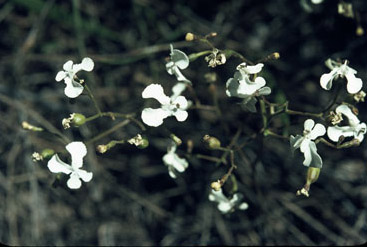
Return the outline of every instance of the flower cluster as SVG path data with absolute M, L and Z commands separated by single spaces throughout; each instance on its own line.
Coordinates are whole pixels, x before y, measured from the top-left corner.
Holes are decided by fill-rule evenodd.
M 267 95 L 271 94 L 271 90 L 269 87 L 265 87 L 266 83 L 265 78 L 256 75 L 261 71 L 264 65 L 260 63 L 253 66 L 250 66 L 245 63 L 241 63 L 241 64 L 237 66 L 237 70 L 234 75 L 234 77 L 227 80 L 226 85 L 226 92 L 227 96 L 232 97 L 236 97 L 243 98 L 243 106 L 249 110 L 249 111 L 256 112 L 255 105 L 257 101 L 256 96 Z

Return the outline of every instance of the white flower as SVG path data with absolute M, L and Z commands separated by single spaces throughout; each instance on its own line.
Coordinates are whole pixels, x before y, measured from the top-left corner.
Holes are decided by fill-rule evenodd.
M 328 127 L 327 132 L 329 139 L 335 142 L 338 142 L 340 136 L 349 137 L 353 137 L 357 139 L 361 142 L 362 142 L 364 138 L 364 134 L 366 133 L 366 124 L 364 123 L 360 123 L 360 121 L 357 117 L 347 105 L 341 105 L 336 108 L 336 113 L 340 113 L 347 117 L 349 121 L 349 125 L 347 126 L 332 126 Z
M 321 168 L 322 166 L 322 158 L 318 155 L 316 145 L 313 141 L 320 136 L 323 136 L 326 132 L 325 127 L 321 124 L 315 124 L 314 120 L 308 118 L 304 123 L 304 129 L 303 136 L 299 135 L 293 136 L 292 134 L 290 137 L 290 142 L 292 151 L 299 148 L 302 153 L 304 153 L 304 157 L 305 159 L 303 163 L 305 166 L 309 166 Z
M 70 60 L 66 62 L 63 66 L 64 71 L 59 71 L 56 76 L 55 80 L 58 81 L 64 80 L 66 86 L 64 91 L 66 96 L 70 98 L 75 98 L 81 94 L 84 88 L 80 83 L 75 80 L 76 78 L 76 73 L 80 71 L 81 70 L 88 71 L 92 71 L 94 67 L 94 63 L 92 59 L 87 57 L 83 59 L 81 64 L 73 64 L 73 61 Z
M 168 147 L 167 154 L 166 153 L 163 157 L 163 161 L 166 166 L 168 166 L 169 175 L 173 178 L 175 179 L 176 177 L 175 171 L 177 171 L 181 173 L 185 171 L 185 170 L 188 166 L 188 163 L 186 159 L 182 158 L 179 157 L 176 153 L 177 146 L 175 142 L 171 142 L 173 143 Z
M 51 159 L 48 162 L 48 166 L 49 170 L 53 173 L 64 173 L 70 175 L 70 177 L 67 182 L 67 186 L 71 189 L 77 189 L 81 187 L 81 183 L 80 178 L 85 182 L 89 182 L 93 177 L 93 173 L 80 169 L 83 165 L 83 157 L 87 154 L 87 150 L 85 144 L 81 142 L 70 142 L 66 147 L 67 151 L 71 154 L 71 165 L 65 163 L 59 158 L 57 154 L 53 155 Z
M 141 117 L 144 123 L 150 126 L 156 127 L 162 124 L 164 119 L 170 116 L 175 116 L 177 120 L 181 122 L 186 120 L 188 116 L 188 112 L 186 110 L 189 106 L 188 102 L 184 96 L 177 96 L 177 92 L 171 97 L 166 96 L 162 86 L 158 84 L 152 84 L 147 86 L 142 93 L 142 98 L 154 98 L 161 103 L 161 108 L 155 109 L 149 108 L 145 108 L 142 112 Z
M 190 79 L 189 81 L 181 72 L 180 69 L 182 70 L 187 68 L 189 64 L 189 59 L 187 55 L 183 52 L 177 49 L 173 49 L 173 45 L 170 45 L 171 52 L 170 54 L 171 60 L 166 64 L 166 68 L 167 72 L 171 75 L 175 75 L 178 81 L 182 81 L 190 83 Z
M 254 94 L 256 91 L 265 86 L 266 82 L 263 77 L 258 76 L 252 81 L 250 77 L 254 74 L 258 74 L 262 69 L 263 65 L 262 63 L 252 66 L 248 66 L 246 63 L 242 63 L 236 67 L 238 71 L 234 73 L 234 78 L 230 78 L 226 83 L 226 88 L 227 88 L 226 92 L 227 96 L 232 97 L 236 97 L 245 98 L 249 96 Z
M 231 211 L 236 207 L 237 207 L 241 210 L 245 210 L 248 208 L 248 204 L 246 202 L 240 203 L 243 197 L 243 195 L 239 193 L 234 194 L 232 198 L 228 199 L 223 193 L 221 188 L 219 191 L 211 190 L 211 192 L 209 195 L 209 200 L 217 202 L 218 204 L 217 208 L 224 214 L 225 214 Z
M 357 93 L 358 92 L 362 89 L 363 83 L 361 79 L 360 78 L 356 78 L 355 75 L 358 72 L 347 65 L 348 60 L 345 60 L 344 64 L 339 63 L 330 59 L 328 59 L 325 63 L 327 67 L 331 68 L 331 72 L 323 74 L 320 78 L 320 84 L 322 88 L 326 90 L 330 90 L 332 86 L 332 82 L 335 78 L 340 77 L 345 77 L 347 80 L 347 89 L 348 93 L 353 94 Z
M 320 4 L 325 0 L 312 0 L 310 1 L 314 4 Z

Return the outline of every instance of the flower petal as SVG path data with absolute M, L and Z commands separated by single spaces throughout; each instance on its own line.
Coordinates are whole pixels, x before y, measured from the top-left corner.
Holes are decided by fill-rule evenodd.
M 68 72 L 68 71 L 72 71 L 73 67 L 73 61 L 70 60 L 68 61 L 63 65 L 63 69 Z
M 356 139 L 357 138 L 360 142 L 362 142 L 367 131 L 367 127 L 365 123 L 362 123 L 358 125 L 357 129 L 357 133 L 354 135 Z
M 320 84 L 322 88 L 326 90 L 330 90 L 332 86 L 332 82 L 335 77 L 336 77 L 338 68 L 334 68 L 330 73 L 326 73 L 321 76 L 320 79 Z
M 186 69 L 188 67 L 189 63 L 189 59 L 187 55 L 183 52 L 177 49 L 172 49 L 171 52 L 171 62 L 172 60 L 175 64 L 177 66 L 181 69 Z
M 264 88 L 260 88 L 258 91 L 258 94 L 261 95 L 267 95 L 271 94 L 271 88 L 269 87 L 262 87 Z
M 186 88 L 187 84 L 182 82 L 177 82 L 175 86 L 173 86 L 172 90 L 173 96 L 172 94 L 171 99 L 175 100 L 176 98 L 182 94 L 182 93 Z
M 342 136 L 347 137 L 354 136 L 354 132 L 352 127 L 348 126 L 338 127 L 340 126 L 329 126 L 327 130 L 327 134 L 330 140 L 335 141 L 333 142 L 338 142 L 338 141 L 341 135 Z
M 157 100 L 163 105 L 169 104 L 170 103 L 170 99 L 169 97 L 165 95 L 163 88 L 160 84 L 151 84 L 145 88 L 142 93 L 142 97 L 145 98 L 153 98 Z
M 79 168 L 77 172 L 79 176 L 84 182 L 88 182 L 91 181 L 92 177 L 93 179 L 93 174 L 92 172 L 88 172 L 84 170 L 80 169 Z
M 237 97 L 238 95 L 239 84 L 238 80 L 237 80 L 233 78 L 229 78 L 226 83 L 226 93 L 228 97 Z
M 71 189 L 79 189 L 81 186 L 81 182 L 79 176 L 74 172 L 72 173 L 71 173 L 70 177 L 67 182 L 67 186 Z
M 188 116 L 188 112 L 187 111 L 178 109 L 177 111 L 172 114 L 176 117 L 177 120 L 181 122 L 186 120 Z
M 72 170 L 71 166 L 65 163 L 61 160 L 57 154 L 54 154 L 51 159 L 48 161 L 48 165 L 47 166 L 52 173 L 62 173 L 69 174 L 73 171 Z
M 349 72 L 345 75 L 347 79 L 347 89 L 348 93 L 352 94 L 356 94 L 357 93 L 362 89 L 363 83 L 361 79 L 356 77 L 355 76 L 354 74 Z
M 355 126 L 359 124 L 360 122 L 360 120 L 358 118 L 352 111 L 348 106 L 343 104 L 343 105 L 338 106 L 335 111 L 337 112 L 335 113 L 340 113 L 344 115 L 348 118 L 349 122 L 349 123 L 351 126 Z
M 265 79 L 261 77 L 257 77 L 254 82 L 250 81 L 248 77 L 246 77 L 239 81 L 240 86 L 239 84 L 238 94 L 243 96 L 246 95 L 251 95 L 255 93 L 255 92 L 266 84 Z
M 179 96 L 172 102 L 172 105 L 178 106 L 176 107 L 183 110 L 186 110 L 188 106 L 188 102 L 186 98 L 183 96 Z
M 304 123 L 304 130 L 311 132 L 312 128 L 314 127 L 315 123 L 313 119 L 307 119 Z
M 81 65 L 81 69 L 83 69 L 85 71 L 92 71 L 94 67 L 94 63 L 92 59 L 88 57 L 85 57 L 82 61 Z
M 259 73 L 262 69 L 264 65 L 265 64 L 260 63 L 252 66 L 248 66 L 241 68 L 244 72 L 245 70 L 245 73 L 250 74 L 254 74 Z
M 60 81 L 64 79 L 67 75 L 65 72 L 66 71 L 59 71 L 56 76 L 55 79 L 56 81 Z
M 300 148 L 300 146 L 304 138 L 304 137 L 300 135 L 296 135 L 295 138 L 292 134 L 290 137 L 290 144 L 292 153 L 296 150 L 294 149 Z
M 142 112 L 141 117 L 144 123 L 150 126 L 156 127 L 162 124 L 164 119 L 171 115 L 172 114 L 168 111 L 164 110 L 160 108 L 156 109 L 149 108 L 145 108 Z
M 303 163 L 303 165 L 308 166 L 309 166 L 312 160 L 312 157 L 310 147 L 310 143 L 314 143 L 310 141 L 309 143 L 308 141 L 308 145 L 302 145 L 302 144 L 306 142 L 302 142 L 301 147 L 301 151 L 304 153 L 304 157 L 305 159 Z
M 222 202 L 220 203 L 219 203 L 217 208 L 223 213 L 227 213 L 232 209 L 233 205 L 232 205 L 228 202 Z
M 72 162 L 72 166 L 75 168 L 79 168 L 83 166 L 83 157 L 86 156 L 87 152 L 87 149 L 84 143 L 82 142 L 70 142 L 66 147 L 67 151 L 70 153 Z
M 77 97 L 83 92 L 84 88 L 80 83 L 73 81 L 70 78 L 66 77 L 65 76 L 64 81 L 66 85 L 66 86 L 64 90 L 65 95 L 70 98 L 75 98 Z
M 317 137 L 325 135 L 326 131 L 326 129 L 322 124 L 318 123 L 317 123 L 312 130 L 309 135 L 309 136 L 311 140 L 315 140 Z
M 310 165 L 311 167 L 322 168 L 322 164 L 323 164 L 322 160 L 320 156 L 317 152 L 316 144 L 314 142 L 310 142 L 309 146 L 310 148 L 311 157 L 311 161 Z

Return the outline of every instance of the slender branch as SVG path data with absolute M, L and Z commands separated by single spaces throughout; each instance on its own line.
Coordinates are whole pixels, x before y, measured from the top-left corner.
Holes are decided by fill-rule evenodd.
M 86 89 L 89 96 L 93 103 L 96 110 L 99 115 L 101 115 L 102 112 L 101 111 L 95 99 L 95 98 L 87 84 L 84 84 L 84 88 Z
M 103 132 L 96 136 L 86 142 L 86 144 L 90 144 L 95 142 L 100 139 L 112 133 L 122 127 L 130 123 L 131 120 L 129 119 L 127 119 L 114 126 L 110 129 L 104 132 Z

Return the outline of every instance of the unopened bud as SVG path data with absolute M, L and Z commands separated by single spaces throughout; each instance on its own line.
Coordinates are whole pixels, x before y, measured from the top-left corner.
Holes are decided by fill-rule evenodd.
M 203 140 L 210 149 L 216 149 L 221 147 L 221 143 L 216 137 L 208 136 L 210 135 L 205 135 L 203 138 Z
M 195 35 L 194 34 L 189 32 L 189 33 L 186 34 L 185 39 L 187 41 L 193 41 L 195 39 Z
M 272 54 L 272 58 L 276 60 L 280 58 L 280 54 L 278 52 L 275 52 Z
M 98 145 L 96 148 L 99 153 L 105 153 L 108 149 L 107 145 Z
M 222 185 L 221 184 L 219 180 L 211 183 L 211 188 L 215 191 L 219 191 L 220 190 Z
M 27 130 L 36 131 L 43 131 L 43 128 L 32 125 L 25 121 L 23 121 L 22 124 L 22 128 Z
M 47 148 L 47 149 L 42 150 L 41 154 L 44 159 L 50 159 L 55 153 L 56 152 L 52 149 Z
M 364 33 L 364 29 L 360 26 L 358 26 L 356 30 L 356 35 L 358 36 L 362 36 Z
M 178 146 L 182 144 L 182 140 L 174 134 L 171 134 L 170 136 L 173 141 L 174 141 L 177 146 Z

